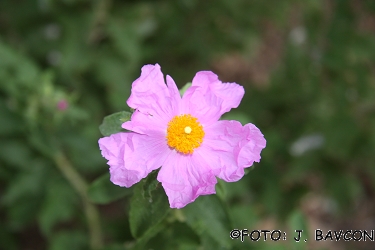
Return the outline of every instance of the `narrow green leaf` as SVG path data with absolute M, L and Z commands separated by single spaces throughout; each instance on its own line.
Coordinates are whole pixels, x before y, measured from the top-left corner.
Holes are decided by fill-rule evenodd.
M 104 118 L 102 123 L 99 127 L 99 129 L 103 136 L 108 136 L 115 133 L 122 132 L 126 131 L 121 126 L 124 122 L 129 121 L 131 116 L 131 113 L 126 111 L 122 111 L 107 116 Z
M 133 196 L 131 200 L 130 206 L 129 219 L 131 232 L 134 237 L 138 239 L 145 235 L 149 232 L 157 233 L 154 229 L 159 226 L 159 225 L 166 216 L 169 211 L 170 211 L 168 202 L 167 197 L 161 185 L 156 179 L 157 171 L 154 171 L 145 179 L 136 185 Z
M 231 247 L 232 241 L 229 236 L 229 233 L 231 229 L 229 217 L 227 213 L 219 199 L 216 195 L 211 195 L 207 196 L 202 196 L 192 203 L 188 205 L 182 210 L 185 215 L 187 224 L 192 227 L 195 232 L 201 237 L 202 242 L 206 249 L 228 249 Z
M 227 191 L 225 186 L 226 184 L 223 180 L 219 179 L 218 178 L 218 182 L 216 186 L 215 185 L 216 195 L 223 201 L 227 200 L 226 199 Z
M 302 212 L 296 209 L 297 210 L 292 211 L 287 221 L 287 225 L 288 225 L 290 229 L 289 234 L 293 236 L 293 237 L 297 237 L 298 235 L 297 230 L 302 230 L 301 233 L 301 241 L 303 242 L 310 234 L 309 230 L 307 225 L 306 218 Z
M 91 201 L 98 204 L 106 204 L 112 202 L 121 198 L 125 196 L 129 195 L 133 192 L 133 188 L 127 188 L 118 186 L 114 184 L 110 181 L 110 177 L 109 173 L 106 173 L 95 180 L 90 186 L 88 190 L 88 195 Z
M 191 88 L 192 83 L 190 82 L 186 83 L 179 91 L 181 96 L 183 96 L 183 95 L 190 86 Z

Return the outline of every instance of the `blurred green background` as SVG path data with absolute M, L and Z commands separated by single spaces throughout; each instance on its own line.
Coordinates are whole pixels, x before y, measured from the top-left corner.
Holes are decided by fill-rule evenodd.
M 240 120 L 243 124 L 251 122 L 261 129 L 267 141 L 260 163 L 254 165 L 243 179 L 235 183 L 218 183 L 218 195 L 230 221 L 223 232 L 215 232 L 216 213 L 207 206 L 207 216 L 212 215 L 213 238 L 206 237 L 201 223 L 185 217 L 190 210 L 171 210 L 163 222 L 164 228 L 155 233 L 144 249 L 279 249 L 375 249 L 374 242 L 314 241 L 314 229 L 375 230 L 375 0 L 204 0 L 165 0 L 161 1 L 109 0 L 0 0 L 0 245 L 0 249 L 88 249 L 100 246 L 100 234 L 103 239 L 103 249 L 131 249 L 136 242 L 129 229 L 129 202 L 133 189 L 121 189 L 108 182 L 108 167 L 99 150 L 97 140 L 101 137 L 98 127 L 106 115 L 128 109 L 126 101 L 130 94 L 131 84 L 140 74 L 141 65 L 159 63 L 164 74 L 171 75 L 180 87 L 191 80 L 198 70 L 213 70 L 223 82 L 237 82 L 245 87 L 246 93 L 240 106 L 222 118 Z M 253 242 L 247 238 L 244 243 L 229 238 L 229 231 L 234 228 L 281 230 L 287 232 L 287 240 L 274 242 L 270 240 Z M 294 243 L 292 232 L 299 229 L 309 234 L 307 242 Z

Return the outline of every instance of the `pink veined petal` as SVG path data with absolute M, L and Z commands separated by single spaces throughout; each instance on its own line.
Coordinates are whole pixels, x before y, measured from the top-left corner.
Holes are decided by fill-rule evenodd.
M 180 100 L 181 99 L 178 90 L 176 94 L 177 87 L 173 80 L 168 76 L 168 86 L 164 80 L 164 76 L 158 63 L 154 65 L 146 65 L 142 67 L 141 76 L 133 82 L 132 87 L 131 94 L 127 102 L 130 108 L 136 109 L 145 115 L 151 115 L 159 122 L 163 122 L 165 123 L 171 119 L 178 108 Z
M 217 96 L 223 100 L 223 102 L 221 108 L 221 113 L 223 114 L 230 111 L 233 108 L 237 108 L 239 105 L 244 95 L 244 88 L 241 86 L 235 83 L 223 83 L 221 84 L 215 84 L 211 86 L 211 91 L 213 91 Z
M 205 160 L 198 155 L 183 155 L 173 150 L 166 161 L 165 161 L 163 166 L 160 170 L 157 178 L 159 182 L 161 182 L 164 189 L 168 197 L 171 208 L 181 208 L 192 202 L 200 195 L 215 194 L 215 185 L 217 181 L 213 173 Z
M 158 64 L 154 65 L 145 65 L 142 69 L 141 76 L 132 83 L 132 93 L 127 102 L 130 107 L 136 109 L 132 116 L 130 121 L 124 123 L 122 127 L 128 130 L 143 134 L 150 130 L 165 131 L 168 123 L 179 112 L 181 99 L 177 86 L 171 77 L 167 75 L 167 85 L 164 81 L 164 77 Z
M 177 86 L 172 78 L 168 75 L 166 76 L 166 80 L 169 92 L 169 100 L 171 104 L 171 110 L 168 112 L 173 115 L 172 116 L 172 117 L 176 115 L 179 113 L 181 104 L 181 98 L 178 87 Z
M 168 123 L 168 121 L 164 119 L 160 119 L 160 117 L 142 113 L 138 110 L 135 110 L 131 117 L 131 120 L 126 122 L 122 124 L 122 128 L 141 134 L 158 133 L 159 132 L 165 131 Z
M 249 123 L 243 127 L 243 135 L 247 135 L 245 137 L 244 136 L 235 150 L 238 154 L 237 155 L 237 159 L 239 166 L 244 168 L 250 166 L 255 162 L 259 162 L 261 158 L 260 154 L 263 148 L 264 149 L 266 145 L 266 141 L 263 135 L 259 129 L 253 124 Z
M 252 124 L 247 124 L 243 127 L 240 122 L 223 120 L 224 121 L 219 121 L 205 129 L 206 134 L 205 139 L 206 146 L 216 151 L 221 150 L 223 153 L 217 153 L 217 156 L 220 162 L 221 170 L 217 176 L 222 179 L 228 182 L 237 181 L 243 177 L 244 173 L 244 168 L 251 166 L 255 160 L 259 163 L 261 150 L 265 147 L 266 142 L 260 130 Z
M 138 182 L 143 178 L 147 176 L 151 171 L 160 167 L 168 155 L 171 151 L 164 141 L 164 136 L 151 136 L 134 133 L 119 133 L 99 139 L 99 144 L 103 157 L 107 159 L 110 167 L 110 179 L 115 184 L 121 186 L 129 187 Z
M 219 162 L 220 170 L 216 176 L 228 182 L 237 181 L 243 177 L 244 173 L 243 168 L 238 167 L 236 151 L 235 153 L 234 150 L 239 143 L 241 139 L 241 135 L 242 127 L 241 123 L 234 121 L 219 121 L 204 129 L 206 134 L 204 141 L 205 146 L 216 152 L 217 158 Z
M 201 71 L 196 74 L 192 82 L 192 86 L 186 92 L 183 98 L 184 110 L 201 119 L 203 124 L 211 124 L 216 121 L 226 112 L 230 111 L 230 109 L 238 107 L 244 95 L 244 88 L 236 83 L 223 83 L 219 80 L 217 75 L 210 71 Z
M 221 116 L 220 107 L 222 103 L 222 100 L 218 98 L 214 95 L 206 94 L 200 87 L 194 86 L 190 86 L 185 93 L 182 98 L 182 105 L 181 109 L 183 114 L 190 114 L 195 117 L 198 118 L 199 122 L 203 125 L 208 125 L 213 123 L 217 121 Z

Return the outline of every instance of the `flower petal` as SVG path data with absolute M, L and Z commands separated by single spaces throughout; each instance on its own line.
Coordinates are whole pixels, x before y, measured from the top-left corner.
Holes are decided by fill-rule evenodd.
M 158 64 L 154 65 L 145 65 L 142 69 L 141 76 L 132 83 L 132 93 L 127 102 L 130 107 L 136 109 L 132 116 L 130 121 L 126 122 L 122 125 L 123 128 L 132 131 L 143 134 L 150 130 L 165 131 L 168 123 L 174 116 L 178 114 L 180 105 L 181 99 L 177 86 L 171 77 L 167 75 L 167 85 L 165 84 L 163 75 Z
M 207 95 L 202 91 L 202 89 L 196 86 L 192 87 L 188 88 L 182 98 L 182 105 L 181 109 L 183 114 L 190 114 L 198 119 L 200 123 L 204 125 L 208 125 L 214 123 L 221 117 L 220 108 L 222 101 L 215 96 L 211 94 Z
M 185 112 L 189 112 L 190 114 L 194 115 L 200 119 L 203 124 L 211 124 L 219 119 L 222 114 L 229 111 L 233 108 L 237 108 L 244 95 L 244 88 L 236 83 L 223 83 L 219 80 L 217 75 L 210 71 L 201 71 L 196 74 L 192 82 L 192 86 L 185 93 L 183 97 L 183 103 L 185 107 Z
M 166 77 L 167 87 L 168 85 L 169 96 L 170 100 L 168 101 L 171 103 L 171 107 L 172 109 L 170 113 L 175 114 L 179 112 L 181 103 L 181 98 L 178 87 L 177 86 L 173 79 L 168 75 Z
M 221 111 L 224 113 L 230 111 L 230 109 L 238 107 L 244 95 L 244 88 L 236 83 L 223 83 L 219 80 L 217 75 L 210 71 L 199 71 L 195 76 L 192 82 L 192 86 L 197 86 L 203 89 L 206 94 L 211 92 L 215 95 L 222 100 Z
M 251 166 L 254 161 L 259 162 L 261 150 L 265 147 L 266 142 L 260 130 L 252 124 L 247 124 L 243 127 L 240 122 L 223 120 L 224 121 L 219 121 L 210 126 L 205 129 L 206 134 L 204 139 L 205 143 L 205 147 L 217 152 L 216 154 L 219 162 L 221 168 L 220 173 L 216 175 L 222 179 L 229 182 L 237 181 L 243 177 L 244 173 L 244 168 Z
M 103 156 L 108 160 L 108 164 L 110 167 L 111 181 L 115 184 L 121 186 L 129 187 L 138 182 L 143 178 L 147 176 L 151 171 L 160 167 L 168 155 L 171 151 L 166 145 L 164 141 L 164 136 L 151 136 L 134 133 L 119 133 L 106 137 L 99 139 L 99 146 Z
M 141 76 L 132 83 L 131 95 L 127 101 L 127 104 L 131 107 L 139 110 L 144 113 L 148 113 L 154 115 L 158 113 L 157 106 L 165 106 L 169 105 L 166 102 L 165 97 L 168 96 L 168 92 L 167 87 L 164 81 L 164 77 L 162 73 L 158 64 L 154 65 L 146 65 L 142 67 L 141 72 Z
M 159 133 L 165 131 L 169 120 L 161 119 L 160 120 L 160 116 L 155 116 L 147 114 L 145 114 L 138 110 L 135 110 L 131 117 L 131 120 L 126 122 L 122 124 L 122 128 L 131 131 L 141 134 Z
M 250 166 L 255 162 L 259 162 L 261 158 L 260 154 L 263 148 L 264 149 L 266 145 L 266 141 L 263 134 L 261 132 L 254 124 L 248 123 L 243 128 L 242 135 L 247 135 L 242 138 L 239 144 L 236 148 L 237 153 L 237 161 L 240 167 L 246 168 L 246 167 Z
M 215 185 L 217 181 L 213 173 L 209 167 L 206 160 L 198 155 L 184 155 L 172 150 L 172 152 L 160 170 L 157 178 L 162 184 L 168 197 L 171 208 L 181 208 L 192 202 L 200 195 L 215 194 Z

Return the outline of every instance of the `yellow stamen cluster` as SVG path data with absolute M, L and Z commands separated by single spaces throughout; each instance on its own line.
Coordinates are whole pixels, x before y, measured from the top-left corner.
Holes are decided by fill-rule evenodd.
M 186 154 L 192 154 L 195 148 L 199 147 L 203 141 L 203 138 L 205 134 L 202 125 L 196 120 L 198 119 L 188 114 L 176 116 L 168 123 L 167 133 L 166 140 L 167 138 L 167 143 L 170 147 L 175 149 L 180 152 Z

